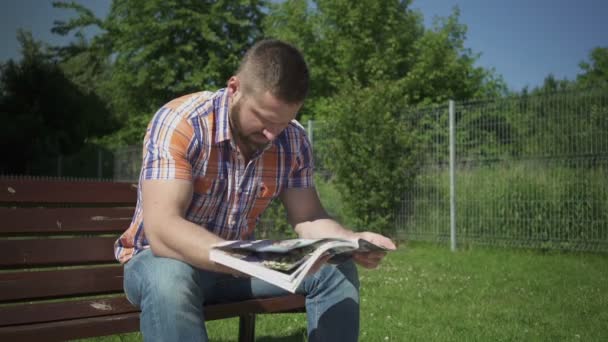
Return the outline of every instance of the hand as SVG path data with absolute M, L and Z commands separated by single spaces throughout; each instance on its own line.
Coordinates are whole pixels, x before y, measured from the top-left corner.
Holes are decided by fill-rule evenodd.
M 209 270 L 214 272 L 221 273 L 223 273 L 231 275 L 236 278 L 251 278 L 251 276 L 249 275 L 233 269 L 217 263 L 213 263 L 213 268 Z
M 309 270 L 307 274 L 307 275 L 311 275 L 315 273 L 320 270 L 321 267 L 326 264 L 328 260 L 333 256 L 331 255 L 327 254 L 318 259 Z
M 365 268 L 373 269 L 377 268 L 383 258 L 386 254 L 386 252 L 367 252 L 365 253 L 354 253 L 353 256 L 354 261 L 360 265 Z M 385 248 L 389 250 L 395 250 L 396 248 L 395 244 L 388 238 L 379 234 L 371 232 L 363 232 L 359 233 L 355 233 L 356 237 L 362 239 L 366 240 L 374 244 Z

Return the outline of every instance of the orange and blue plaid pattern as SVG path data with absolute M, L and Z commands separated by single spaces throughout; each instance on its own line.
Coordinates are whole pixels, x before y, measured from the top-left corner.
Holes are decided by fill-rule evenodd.
M 137 204 L 131 224 L 116 242 L 114 249 L 116 258 L 122 263 L 127 262 L 132 256 L 149 247 L 144 231 L 141 185 L 141 181 L 150 179 L 165 180 L 180 179 L 193 181 L 193 197 L 185 216 L 186 219 L 203 227 L 225 239 L 248 239 L 253 237 L 253 232 L 260 215 L 274 198 L 285 188 L 313 188 L 313 167 L 312 148 L 302 126 L 294 120 L 265 150 L 253 156 L 248 164 L 239 156 L 230 130 L 228 108 L 228 95 L 224 88 L 216 92 L 201 92 L 183 96 L 164 105 L 155 115 L 148 126 L 144 140 L 143 158 Z

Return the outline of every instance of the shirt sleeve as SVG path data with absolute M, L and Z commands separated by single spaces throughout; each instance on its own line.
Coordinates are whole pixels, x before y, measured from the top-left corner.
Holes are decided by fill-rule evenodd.
M 142 167 L 142 175 L 143 179 L 157 179 L 166 180 L 175 179 L 192 180 L 192 166 L 188 153 L 195 142 L 193 127 L 187 118 L 177 114 L 174 110 L 164 107 L 157 112 L 148 127 L 144 143 Z
M 312 146 L 306 134 L 301 134 L 301 137 L 299 147 L 296 152 L 295 161 L 294 160 L 292 171 L 287 183 L 287 188 L 309 188 L 314 187 L 314 181 L 313 177 L 314 165 Z

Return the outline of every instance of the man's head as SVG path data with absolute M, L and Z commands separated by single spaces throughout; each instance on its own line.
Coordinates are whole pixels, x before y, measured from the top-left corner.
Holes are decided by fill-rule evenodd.
M 309 77 L 307 66 L 301 53 L 293 46 L 277 40 L 264 40 L 257 43 L 248 50 L 241 62 L 237 74 L 229 79 L 227 87 L 231 100 L 230 107 L 230 121 L 232 130 L 240 147 L 254 151 L 262 148 L 279 135 L 295 117 L 303 103 L 308 91 Z

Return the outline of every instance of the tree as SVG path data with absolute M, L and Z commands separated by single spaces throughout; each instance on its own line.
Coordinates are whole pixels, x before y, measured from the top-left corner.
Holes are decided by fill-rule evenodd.
M 114 127 L 109 113 L 105 105 L 95 94 L 83 91 L 66 77 L 46 46 L 34 40 L 29 32 L 18 31 L 18 39 L 22 48 L 23 59 L 18 63 L 10 60 L 0 68 L 0 119 L 5 126 L 2 136 L 2 145 L 6 155 L 4 160 L 7 164 L 2 167 L 2 172 L 19 174 L 28 173 L 35 162 L 48 157 L 77 152 L 91 138 L 109 133 Z
M 590 53 L 590 62 L 583 61 L 579 65 L 583 72 L 584 73 L 578 75 L 577 81 L 582 88 L 603 87 L 608 87 L 608 47 L 595 47 Z
M 425 116 L 415 110 L 416 106 L 434 103 L 446 103 L 448 99 L 460 100 L 490 96 L 504 93 L 506 88 L 502 79 L 491 71 L 474 66 L 477 56 L 463 46 L 467 28 L 458 22 L 459 12 L 457 8 L 450 17 L 438 20 L 432 29 L 424 29 L 422 14 L 409 8 L 411 1 L 405 0 L 374 1 L 322 0 L 313 1 L 295 0 L 275 4 L 264 22 L 265 34 L 292 42 L 303 50 L 311 69 L 312 79 L 312 93 L 305 105 L 304 116 L 327 121 L 324 144 L 315 146 L 325 165 L 332 172 L 334 184 L 340 189 L 348 211 L 357 216 L 353 218 L 355 226 L 390 233 L 394 222 L 394 210 L 405 192 L 411 189 L 427 148 L 430 135 L 435 133 Z
M 337 0 L 333 1 L 320 0 L 311 2 L 304 0 L 294 0 L 274 5 L 264 22 L 264 31 L 266 35 L 290 41 L 302 50 L 311 69 L 312 78 L 311 93 L 308 103 L 312 109 L 306 112 L 311 116 L 315 116 L 314 104 L 316 100 L 334 96 L 347 84 L 368 86 L 377 81 L 386 81 L 399 79 L 410 69 L 414 61 L 411 51 L 412 44 L 422 36 L 423 29 L 421 16 L 407 8 L 409 1 L 401 1 L 395 0 L 380 2 L 370 0 L 358 1 Z
M 354 226 L 393 235 L 394 231 L 394 210 L 401 201 L 403 194 L 411 190 L 414 179 L 418 175 L 428 143 L 423 126 L 428 118 L 406 110 L 408 106 L 406 98 L 402 96 L 401 89 L 393 84 L 380 82 L 365 88 L 349 88 L 328 100 L 324 106 L 318 106 L 323 110 L 319 114 L 327 118 L 324 163 L 333 172 L 333 180 L 342 194 L 348 212 L 355 215 L 348 219 Z
M 576 156 L 600 154 L 605 150 L 603 142 L 608 124 L 607 110 L 604 104 L 605 90 L 608 85 L 608 48 L 596 47 L 590 51 L 589 56 L 590 61 L 583 61 L 579 64 L 581 71 L 576 80 L 557 80 L 551 73 L 546 77 L 542 85 L 533 89 L 529 95 L 523 92 L 520 101 L 525 108 L 519 120 L 521 141 L 525 141 L 521 148 L 522 153 L 548 154 L 547 150 L 563 156 Z M 541 121 L 542 129 L 534 129 Z M 576 114 L 576 120 L 572 120 L 574 114 Z
M 437 20 L 433 29 L 424 29 L 422 14 L 409 8 L 410 0 L 392 0 L 380 2 L 370 0 L 354 1 L 342 0 L 319 0 L 315 1 L 295 0 L 274 4 L 264 22 L 264 31 L 266 35 L 290 41 L 302 49 L 311 68 L 312 80 L 311 94 L 308 103 L 311 108 L 306 114 L 315 117 L 314 102 L 318 99 L 333 96 L 347 84 L 365 87 L 378 82 L 399 81 L 409 104 L 443 102 L 449 98 L 457 100 L 500 95 L 507 91 L 504 81 L 492 71 L 473 66 L 478 57 L 463 46 L 466 35 L 466 26 L 458 23 L 459 11 L 457 7 L 450 17 Z
M 506 94 L 506 85 L 501 76 L 495 75 L 493 70 L 488 70 L 474 65 L 479 55 L 464 47 L 467 26 L 458 22 L 460 11 L 456 7 L 448 18 L 436 18 L 431 29 L 427 30 L 413 45 L 410 52 L 415 57 L 415 61 L 407 72 L 399 81 L 405 95 L 410 98 L 409 103 L 425 105 L 436 103 L 445 103 L 450 99 L 458 101 L 494 97 Z
M 235 70 L 243 53 L 261 34 L 259 27 L 262 19 L 264 0 L 239 1 L 235 0 L 216 1 L 206 0 L 179 1 L 175 0 L 126 0 L 113 2 L 108 17 L 104 19 L 95 18 L 91 11 L 80 5 L 73 3 L 56 2 L 54 6 L 77 11 L 78 16 L 67 22 L 57 22 L 53 32 L 64 34 L 92 25 L 98 26 L 103 33 L 93 38 L 86 50 L 72 47 L 72 53 L 65 49 L 67 61 L 82 57 L 82 53 L 88 53 L 101 63 L 109 61 L 111 65 L 110 70 L 99 86 L 98 91 L 109 99 L 112 109 L 125 123 L 124 129 L 116 135 L 128 143 L 139 143 L 145 131 L 145 125 L 153 113 L 163 104 L 173 98 L 191 92 L 222 87 Z

